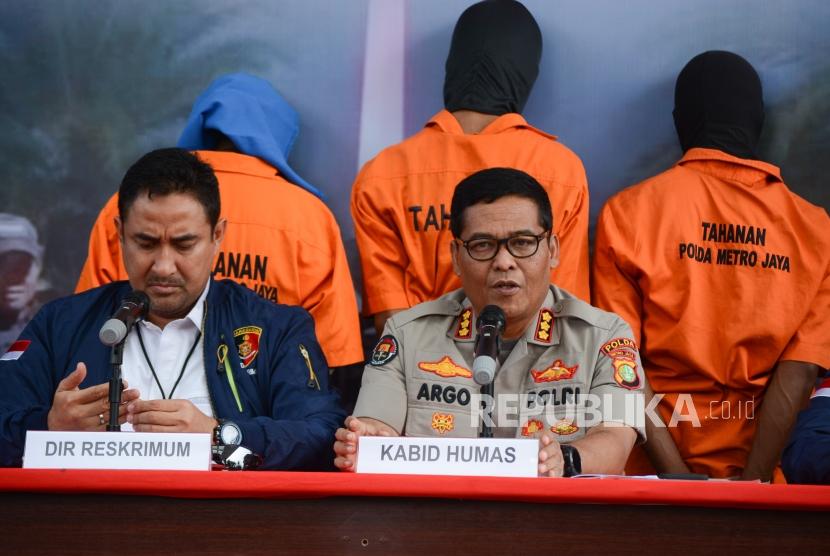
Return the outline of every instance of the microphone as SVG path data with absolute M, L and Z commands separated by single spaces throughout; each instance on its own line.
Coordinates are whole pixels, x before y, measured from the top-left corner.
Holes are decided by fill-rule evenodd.
M 148 296 L 143 292 L 138 290 L 134 290 L 124 298 L 119 308 L 111 318 L 105 322 L 99 332 L 99 338 L 102 343 L 107 346 L 114 346 L 122 342 L 136 321 L 141 318 L 145 318 L 148 313 L 150 304 Z
M 496 370 L 498 358 L 500 336 L 506 324 L 506 320 L 503 310 L 495 305 L 487 305 L 477 319 L 477 337 L 474 350 L 473 373 L 474 382 L 482 386 L 492 383 Z

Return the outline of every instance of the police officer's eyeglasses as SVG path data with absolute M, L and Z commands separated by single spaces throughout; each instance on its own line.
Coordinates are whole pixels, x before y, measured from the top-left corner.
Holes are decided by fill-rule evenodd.
M 478 238 L 467 241 L 458 240 L 465 248 L 469 256 L 476 261 L 488 261 L 495 258 L 502 246 L 505 245 L 508 252 L 515 258 L 527 258 L 532 256 L 537 252 L 540 242 L 551 232 L 543 232 L 542 234 L 536 235 L 525 234 L 517 235 L 502 239 L 490 238 Z

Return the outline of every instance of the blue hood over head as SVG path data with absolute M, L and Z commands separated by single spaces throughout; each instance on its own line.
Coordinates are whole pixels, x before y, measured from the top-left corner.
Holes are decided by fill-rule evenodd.
M 322 199 L 323 193 L 299 176 L 288 164 L 287 159 L 299 131 L 299 120 L 296 112 L 266 80 L 244 73 L 234 73 L 217 78 L 197 99 L 178 142 L 178 147 L 193 150 L 211 150 L 215 148 L 217 136 L 211 132 L 219 132 L 229 138 L 241 153 L 260 158 L 275 167 L 288 180 Z

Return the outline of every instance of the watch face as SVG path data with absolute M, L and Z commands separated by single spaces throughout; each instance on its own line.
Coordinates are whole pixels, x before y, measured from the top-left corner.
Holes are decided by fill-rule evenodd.
M 241 431 L 236 424 L 230 422 L 226 422 L 221 425 L 219 432 L 219 438 L 222 445 L 240 445 L 242 437 Z

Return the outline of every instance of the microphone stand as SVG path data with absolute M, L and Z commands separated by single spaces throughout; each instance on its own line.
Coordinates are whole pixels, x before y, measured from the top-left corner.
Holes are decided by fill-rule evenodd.
M 492 427 L 488 424 L 492 419 L 492 405 L 486 415 L 482 414 L 482 427 L 478 438 L 493 438 L 493 434 Z M 494 395 L 494 380 L 481 387 L 482 403 L 486 409 L 486 405 L 484 401 L 484 396 L 488 396 L 491 401 L 495 404 Z
M 120 432 L 121 428 L 119 422 L 119 414 L 123 384 L 121 365 L 122 367 L 124 344 L 126 339 L 126 335 L 124 340 L 112 346 L 111 352 L 110 363 L 112 367 L 112 374 L 109 383 L 109 388 L 108 397 L 110 405 L 109 416 L 109 421 L 106 427 L 106 431 L 113 431 Z

